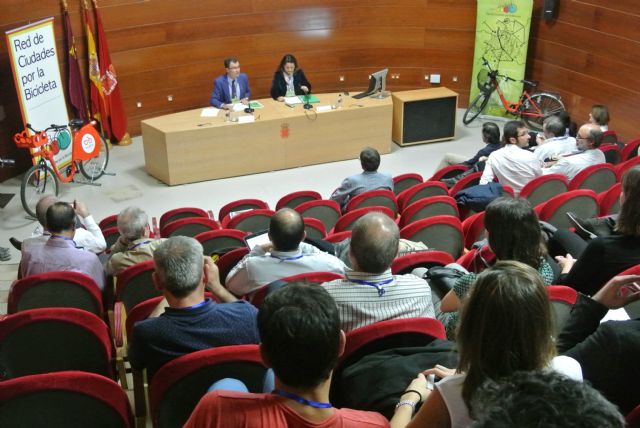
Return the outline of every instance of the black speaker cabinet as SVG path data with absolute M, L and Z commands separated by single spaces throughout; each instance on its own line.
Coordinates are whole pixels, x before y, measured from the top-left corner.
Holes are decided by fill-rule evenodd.
M 395 92 L 392 94 L 393 106 L 393 117 L 392 138 L 395 143 L 401 146 L 440 141 L 454 138 L 455 130 L 457 102 L 458 94 L 444 87 Z

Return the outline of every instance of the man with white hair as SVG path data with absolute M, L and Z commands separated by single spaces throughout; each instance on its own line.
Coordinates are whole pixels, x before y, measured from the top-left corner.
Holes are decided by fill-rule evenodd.
M 551 166 L 543 168 L 543 174 L 559 173 L 565 175 L 570 182 L 579 172 L 588 167 L 606 162 L 604 153 L 598 149 L 603 139 L 603 133 L 598 125 L 594 124 L 586 124 L 581 126 L 577 134 L 576 141 L 578 153 L 561 157 L 560 159 Z

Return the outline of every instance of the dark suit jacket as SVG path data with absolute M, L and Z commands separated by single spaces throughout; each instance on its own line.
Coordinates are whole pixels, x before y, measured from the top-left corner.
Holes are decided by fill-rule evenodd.
M 223 104 L 231 104 L 231 94 L 229 90 L 229 85 L 226 74 L 215 79 L 214 86 L 210 101 L 211 105 L 217 108 L 221 108 Z M 246 98 L 250 98 L 250 92 L 247 74 L 241 73 L 237 79 L 239 90 L 238 98 L 241 99 Z
M 285 96 L 287 87 L 282 71 L 276 71 L 274 75 L 271 88 L 271 96 L 274 100 L 281 96 Z M 297 95 L 302 95 L 305 93 L 299 88 L 302 86 L 307 86 L 311 91 L 311 85 L 307 79 L 302 69 L 299 69 L 294 72 L 293 76 L 295 93 Z
M 624 321 L 610 321 L 600 324 L 600 321 L 607 311 L 606 307 L 581 294 L 562 331 L 557 338 L 557 347 L 559 353 L 576 359 L 581 365 L 584 379 L 603 394 L 607 399 L 618 406 L 623 414 L 630 412 L 640 401 L 640 318 Z

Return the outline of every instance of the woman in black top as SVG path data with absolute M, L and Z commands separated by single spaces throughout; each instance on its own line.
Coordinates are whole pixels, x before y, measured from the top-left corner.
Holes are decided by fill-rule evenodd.
M 274 100 L 283 101 L 285 96 L 302 95 L 311 91 L 311 85 L 307 79 L 302 69 L 298 68 L 297 60 L 293 55 L 288 54 L 283 57 L 277 70 L 274 75 L 271 88 L 271 96 Z
M 555 257 L 562 268 L 562 273 L 557 282 L 571 287 L 588 295 L 593 295 L 610 279 L 617 274 L 640 263 L 640 167 L 636 166 L 625 173 L 622 180 L 622 192 L 620 196 L 620 212 L 618 217 L 614 235 L 596 238 L 588 242 L 587 247 L 579 254 Z M 574 261 L 573 256 L 578 258 Z

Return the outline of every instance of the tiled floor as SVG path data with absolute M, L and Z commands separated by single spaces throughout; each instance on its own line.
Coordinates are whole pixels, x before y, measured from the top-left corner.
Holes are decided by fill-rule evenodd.
M 327 198 L 344 177 L 361 171 L 356 152 L 351 160 L 211 181 L 170 187 L 147 175 L 144 168 L 144 157 L 141 137 L 136 137 L 132 146 L 112 148 L 108 171 L 115 172 L 116 176 L 105 176 L 99 180 L 102 186 L 98 187 L 79 184 L 62 184 L 60 197 L 64 200 L 80 199 L 86 202 L 97 221 L 130 205 L 137 205 L 145 209 L 150 216 L 158 217 L 166 210 L 182 206 L 194 206 L 212 210 L 216 215 L 220 207 L 231 201 L 242 198 L 256 198 L 265 200 L 273 207 L 281 196 L 293 191 L 310 189 L 318 191 Z M 482 145 L 480 133 L 482 122 L 478 120 L 467 127 L 458 122 L 455 140 L 408 147 L 400 147 L 391 143 L 392 153 L 383 156 L 380 170 L 396 175 L 409 172 L 417 172 L 428 178 L 434 171 L 444 153 L 453 152 L 471 157 Z M 29 236 L 35 226 L 35 221 L 26 218 L 19 197 L 20 176 L 0 183 L 0 193 L 16 193 L 6 208 L 0 210 L 0 246 L 9 247 L 8 237 L 14 236 L 22 239 Z M 16 275 L 19 252 L 11 247 L 12 260 L 0 263 L 0 313 L 6 313 L 6 299 L 9 287 Z M 462 116 L 462 110 L 458 110 L 458 121 Z

